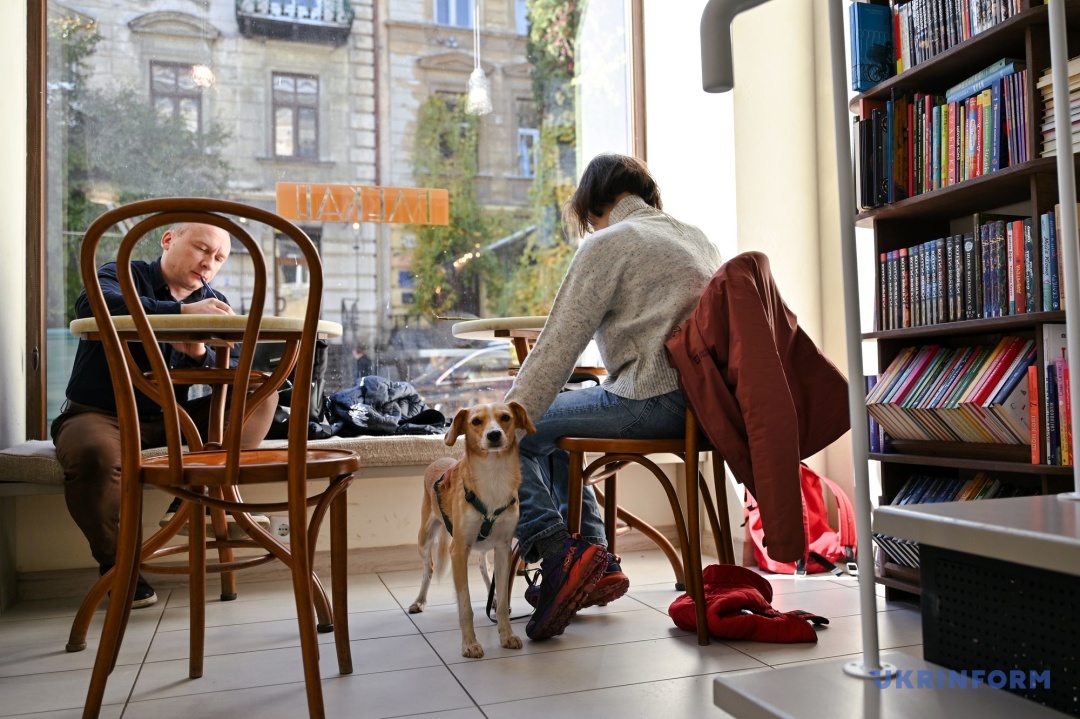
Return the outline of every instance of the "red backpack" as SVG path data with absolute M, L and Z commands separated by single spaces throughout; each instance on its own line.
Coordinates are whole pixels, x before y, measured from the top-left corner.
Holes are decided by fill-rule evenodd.
M 779 562 L 769 558 L 764 542 L 764 533 L 758 504 L 748 490 L 744 509 L 744 519 L 753 543 L 754 553 L 758 566 L 763 570 L 784 574 L 803 574 L 829 571 L 843 577 L 844 571 L 837 564 L 844 563 L 848 574 L 857 574 L 855 521 L 852 505 L 848 497 L 832 480 L 821 476 L 803 464 L 800 468 L 806 542 L 809 551 L 805 561 L 793 562 Z M 839 531 L 830 527 L 821 484 L 828 486 L 838 505 Z

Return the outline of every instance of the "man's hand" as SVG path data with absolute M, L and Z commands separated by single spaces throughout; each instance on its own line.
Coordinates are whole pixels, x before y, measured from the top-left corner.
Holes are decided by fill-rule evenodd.
M 201 301 L 188 304 L 180 304 L 180 310 L 181 314 L 207 314 L 230 315 L 235 314 L 230 306 L 226 303 L 215 298 L 209 298 Z
M 181 314 L 235 315 L 231 307 L 226 303 L 215 298 L 210 298 L 197 302 L 180 305 Z M 192 342 L 185 343 L 172 343 L 174 349 L 197 360 L 202 360 L 206 354 L 206 349 L 204 343 Z

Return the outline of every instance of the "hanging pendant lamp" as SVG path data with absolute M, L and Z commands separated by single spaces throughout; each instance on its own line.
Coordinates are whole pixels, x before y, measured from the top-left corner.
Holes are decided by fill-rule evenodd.
M 473 115 L 481 116 L 491 113 L 493 109 L 489 82 L 481 65 L 480 52 L 480 17 L 479 6 L 480 0 L 474 0 L 474 59 L 475 65 L 467 84 L 466 112 Z

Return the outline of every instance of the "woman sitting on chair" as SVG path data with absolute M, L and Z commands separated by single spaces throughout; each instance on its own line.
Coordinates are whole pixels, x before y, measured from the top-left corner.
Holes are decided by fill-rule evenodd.
M 626 592 L 630 584 L 616 557 L 606 551 L 607 539 L 596 499 L 589 487 L 584 494 L 581 536 L 571 537 L 566 526 L 569 454 L 555 448 L 557 438 L 568 436 L 607 438 L 682 438 L 686 408 L 675 371 L 668 362 L 664 344 L 672 328 L 679 326 L 692 312 L 705 286 L 722 262 L 719 251 L 700 230 L 663 213 L 658 186 L 643 163 L 626 155 L 604 154 L 592 159 L 567 207 L 568 222 L 584 237 L 557 294 L 543 331 L 523 364 L 505 401 L 518 401 L 536 421 L 537 432 L 521 440 L 520 518 L 517 533 L 524 559 L 540 563 L 541 583 L 526 592 L 526 599 L 537 608 L 525 630 L 530 639 L 544 639 L 561 633 L 579 609 L 616 600 Z M 602 385 L 560 394 L 586 344 L 595 338 L 608 374 Z

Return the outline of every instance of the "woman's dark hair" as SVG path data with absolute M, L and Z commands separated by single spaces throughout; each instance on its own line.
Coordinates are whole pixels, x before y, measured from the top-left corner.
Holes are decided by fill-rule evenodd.
M 606 207 L 614 202 L 618 195 L 627 192 L 637 196 L 656 209 L 663 209 L 659 189 L 644 163 L 632 157 L 616 154 L 602 154 L 595 157 L 587 166 L 576 190 L 567 203 L 567 221 L 581 236 L 592 230 L 589 219 L 590 215 L 596 217 L 601 215 Z

